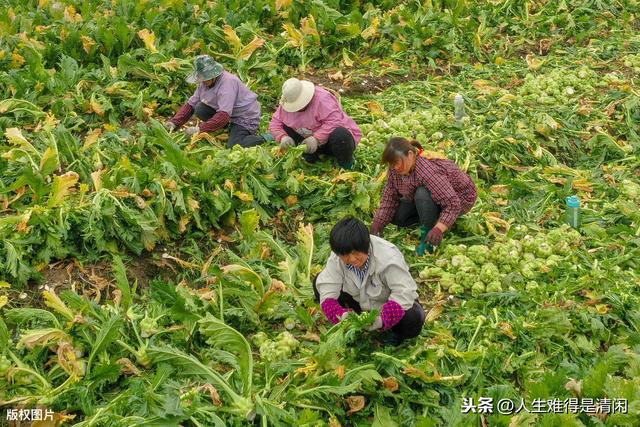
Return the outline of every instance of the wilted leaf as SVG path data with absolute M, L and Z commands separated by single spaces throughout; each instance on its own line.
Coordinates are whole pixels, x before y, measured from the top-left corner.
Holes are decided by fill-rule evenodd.
M 365 40 L 370 38 L 376 36 L 378 32 L 378 27 L 380 23 L 380 21 L 378 17 L 374 17 L 370 26 L 369 27 L 362 31 L 361 35 Z
M 525 59 L 529 69 L 532 70 L 536 70 L 540 68 L 545 62 L 545 60 L 541 60 L 534 57 L 536 56 L 530 53 L 531 54 L 527 54 Z
M 159 67 L 163 68 L 168 71 L 176 71 L 180 68 L 181 64 L 176 58 L 172 58 L 168 61 L 167 61 L 160 63 L 154 65 L 154 67 Z
M 399 389 L 399 384 L 397 380 L 393 377 L 388 377 L 383 380 L 383 386 L 389 391 L 393 393 Z
M 83 49 L 84 49 L 86 53 L 90 53 L 91 49 L 96 43 L 93 39 L 87 36 L 82 35 L 81 37 L 82 41 Z
M 71 342 L 72 341 L 71 337 L 61 330 L 56 328 L 46 328 L 42 329 L 26 331 L 21 337 L 17 345 L 18 349 L 25 347 L 30 350 L 37 346 L 43 346 L 47 345 L 51 342 L 57 343 L 63 341 Z
M 293 0 L 276 0 L 275 5 L 276 10 L 278 11 L 289 8 L 292 3 Z
M 71 343 L 65 341 L 60 343 L 58 346 L 57 352 L 58 362 L 63 369 L 71 376 L 76 377 L 80 377 L 85 374 L 84 361 L 77 359 L 76 350 Z
M 311 14 L 310 16 L 302 19 L 301 24 L 302 33 L 306 35 L 314 38 L 319 39 L 319 34 L 317 30 L 316 23 L 314 18 Z
M 232 47 L 235 52 L 239 52 L 242 47 L 242 43 L 240 39 L 235 31 L 232 27 L 228 25 L 224 25 L 223 30 L 225 37 L 228 42 Z
M 291 23 L 286 23 L 282 25 L 285 30 L 288 37 L 288 42 L 291 46 L 296 47 L 301 47 L 304 43 L 304 34 L 293 26 Z
M 150 50 L 153 54 L 157 52 L 157 50 L 155 46 L 155 36 L 154 32 L 149 30 L 145 28 L 141 30 L 137 33 L 140 38 L 144 43 L 146 48 Z
M 126 358 L 119 358 L 116 363 L 122 366 L 122 373 L 125 375 L 129 375 L 140 376 L 141 372 L 130 359 Z
M 199 392 L 206 391 L 208 392 L 213 403 L 217 406 L 221 406 L 222 404 L 218 391 L 212 384 L 205 384 L 197 388 L 198 393 Z
M 358 396 L 350 396 L 345 399 L 346 402 L 349 407 L 347 414 L 349 416 L 365 408 L 365 400 L 364 396 L 356 395 Z
M 565 385 L 565 389 L 569 391 L 570 391 L 576 395 L 581 395 L 582 387 L 582 381 L 577 381 L 574 379 L 570 379 Z
M 261 37 L 254 36 L 253 40 L 242 48 L 238 53 L 238 58 L 244 60 L 249 59 L 255 51 L 259 48 L 264 45 L 265 41 Z
M 380 117 L 385 115 L 384 106 L 376 101 L 370 101 L 366 103 L 366 105 L 369 110 L 369 111 L 373 116 Z

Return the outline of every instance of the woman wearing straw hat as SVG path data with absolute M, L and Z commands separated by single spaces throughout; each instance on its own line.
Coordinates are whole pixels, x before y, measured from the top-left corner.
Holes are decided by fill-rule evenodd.
M 332 93 L 321 87 L 315 86 L 312 82 L 295 78 L 290 78 L 283 84 L 280 104 L 274 114 L 269 126 L 270 131 L 283 150 L 295 145 L 304 144 L 307 150 L 303 158 L 312 163 L 319 159 L 319 154 L 333 155 L 337 160 L 339 166 L 346 169 L 351 169 L 353 165 L 353 154 L 362 134 L 354 120 L 345 113 L 337 98 Z
M 196 126 L 191 126 L 184 129 L 188 137 L 200 132 L 213 132 L 230 125 L 228 148 L 237 145 L 244 147 L 251 147 L 262 143 L 271 138 L 257 135 L 261 114 L 260 105 L 255 94 L 236 76 L 224 70 L 222 65 L 208 55 L 201 55 L 195 58 L 193 73 L 187 78 L 187 82 L 199 84 L 196 91 L 172 118 L 164 126 L 171 131 L 184 125 L 194 113 L 203 122 Z

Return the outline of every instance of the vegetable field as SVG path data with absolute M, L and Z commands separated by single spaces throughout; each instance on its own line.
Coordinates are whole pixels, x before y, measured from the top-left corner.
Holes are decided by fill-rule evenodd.
M 198 0 L 133 1 L 5 0 L 0 11 L 0 422 L 18 426 L 8 415 L 11 410 L 40 408 L 53 411 L 53 418 L 33 425 L 118 426 L 639 426 L 640 420 L 640 6 L 636 0 L 541 0 L 307 1 L 275 0 L 206 2 Z M 366 332 L 371 315 L 354 316 L 332 327 L 314 301 L 311 282 L 329 257 L 329 232 L 336 221 L 349 213 L 370 224 L 387 175 L 379 156 L 391 136 L 417 138 L 429 156 L 450 158 L 471 175 L 479 191 L 477 204 L 457 222 L 433 255 L 415 256 L 419 230 L 388 226 L 384 236 L 402 251 L 416 280 L 428 318 L 420 336 L 397 347 L 385 346 L 375 332 Z M 225 149 L 226 133 L 200 134 L 191 139 L 161 126 L 195 90 L 185 82 L 195 55 L 210 54 L 257 93 L 262 106 L 262 131 L 276 107 L 283 80 L 297 75 L 333 88 L 364 133 L 351 171 L 339 170 L 330 159 L 307 165 L 297 148 L 281 154 L 274 142 L 247 149 Z M 580 197 L 582 224 L 577 230 L 565 224 L 565 197 Z M 458 92 L 464 96 L 466 116 L 456 121 L 453 101 Z M 500 400 L 514 402 L 512 409 L 497 411 Z

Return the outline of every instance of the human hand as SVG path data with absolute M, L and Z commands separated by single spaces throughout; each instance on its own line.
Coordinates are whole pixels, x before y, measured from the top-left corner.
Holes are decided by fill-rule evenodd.
M 435 227 L 431 229 L 427 235 L 427 242 L 434 246 L 438 246 L 442 241 L 443 235 L 443 233 L 441 229 L 437 227 Z
M 373 323 L 373 324 L 368 327 L 367 328 L 368 331 L 373 331 L 381 329 L 383 326 L 383 322 L 381 316 L 378 316 Z
M 311 136 L 310 136 L 306 138 L 301 142 L 307 146 L 307 150 L 305 151 L 309 154 L 315 153 L 318 147 L 318 141 L 315 137 Z
M 174 131 L 177 127 L 172 121 L 166 121 L 163 125 L 168 132 L 170 132 Z
M 196 134 L 200 132 L 200 130 L 198 126 L 190 126 L 185 128 L 184 132 L 187 137 L 191 137 Z
M 283 136 L 280 141 L 279 145 L 281 150 L 286 150 L 290 147 L 296 146 L 295 145 L 294 139 L 289 136 Z

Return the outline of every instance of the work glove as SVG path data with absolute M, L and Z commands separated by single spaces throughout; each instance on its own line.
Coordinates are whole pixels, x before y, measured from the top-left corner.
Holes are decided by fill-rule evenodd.
M 191 137 L 196 134 L 200 132 L 200 130 L 198 126 L 190 126 L 185 128 L 184 132 L 187 137 Z
M 311 136 L 306 138 L 301 142 L 307 146 L 306 151 L 307 154 L 311 154 L 315 153 L 318 147 L 318 141 L 315 137 Z
M 438 246 L 442 241 L 443 236 L 443 232 L 437 227 L 435 227 L 431 229 L 427 235 L 427 242 L 434 246 Z
M 383 326 L 383 322 L 381 316 L 378 316 L 375 320 L 372 325 L 368 326 L 367 329 L 369 331 L 373 331 L 381 329 Z
M 164 123 L 164 127 L 165 127 L 167 131 L 171 132 L 175 130 L 178 127 L 171 121 L 167 121 Z
M 296 146 L 295 145 L 294 139 L 289 136 L 283 136 L 280 141 L 279 145 L 281 150 L 286 150 L 290 147 Z
M 341 321 L 345 319 L 354 311 L 350 310 L 347 310 L 349 311 L 345 311 L 342 315 L 338 316 L 339 321 Z

